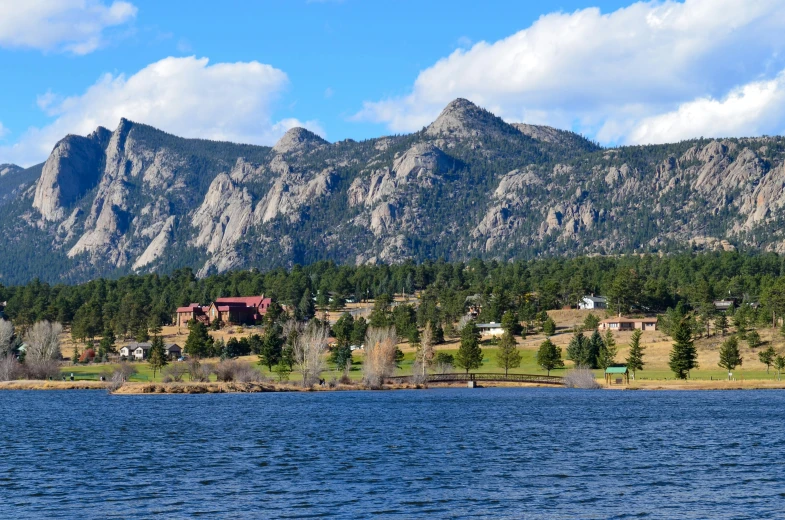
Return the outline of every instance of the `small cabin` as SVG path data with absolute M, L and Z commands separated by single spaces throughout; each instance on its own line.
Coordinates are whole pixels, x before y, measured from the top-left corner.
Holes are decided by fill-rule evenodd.
M 612 366 L 605 369 L 605 381 L 606 385 L 611 385 L 615 384 L 619 385 L 624 384 L 629 384 L 629 371 L 627 366 Z
M 182 355 L 182 349 L 178 344 L 174 343 L 169 343 L 165 345 L 165 350 L 168 358 L 174 360 L 179 359 Z
M 592 296 L 584 296 L 578 304 L 578 308 L 582 310 L 603 309 L 607 309 L 607 300 L 605 297 L 590 295 Z
M 489 336 L 493 337 L 500 336 L 504 334 L 504 330 L 501 324 L 494 322 L 489 323 L 482 323 L 476 325 L 480 332 L 482 336 Z

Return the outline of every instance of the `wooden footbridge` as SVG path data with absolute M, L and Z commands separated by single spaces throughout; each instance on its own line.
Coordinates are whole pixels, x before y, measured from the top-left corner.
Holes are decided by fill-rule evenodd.
M 477 383 L 484 382 L 509 382 L 542 384 L 555 385 L 564 385 L 563 378 L 558 376 L 525 374 L 482 373 L 446 373 L 442 374 L 427 374 L 426 381 L 430 383 L 448 383 L 473 382 Z M 414 376 L 396 376 L 386 379 L 392 383 L 413 383 L 418 378 Z

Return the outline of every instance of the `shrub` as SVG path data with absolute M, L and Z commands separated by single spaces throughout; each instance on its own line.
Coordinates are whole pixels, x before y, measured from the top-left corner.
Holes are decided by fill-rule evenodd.
M 579 367 L 568 372 L 564 377 L 564 383 L 568 388 L 589 389 L 598 389 L 602 387 L 596 380 L 593 373 L 589 368 Z
M 114 372 L 110 378 L 107 388 L 110 393 L 116 391 L 124 385 L 125 379 L 123 373 L 119 369 Z
M 118 367 L 115 373 L 119 373 L 123 381 L 129 381 L 130 377 L 136 374 L 137 372 L 136 368 L 131 364 L 127 362 L 121 362 Z
M 45 380 L 51 378 L 60 378 L 60 369 L 59 362 L 52 359 L 37 359 L 26 361 L 24 366 L 26 377 L 29 379 Z
M 188 372 L 188 368 L 182 363 L 174 363 L 169 365 L 168 365 L 162 370 L 162 374 L 164 377 L 164 382 L 182 382 L 184 377 Z M 168 377 L 169 381 L 165 381 Z
M 394 327 L 386 328 L 370 328 L 367 333 L 365 345 L 365 353 L 363 361 L 363 381 L 371 388 L 381 388 L 385 379 L 394 373 L 396 366 L 396 355 L 398 338 L 396 336 Z
M 188 362 L 189 379 L 194 382 L 207 382 L 213 370 L 212 364 L 202 364 L 196 359 L 191 358 Z
M 4 355 L 0 357 L 0 381 L 11 381 L 19 378 L 23 372 L 23 367 L 12 355 Z
M 242 362 L 235 362 L 236 366 L 234 375 L 235 381 L 248 383 L 253 382 L 260 382 L 264 381 L 264 378 L 260 371 L 253 367 L 250 363 Z

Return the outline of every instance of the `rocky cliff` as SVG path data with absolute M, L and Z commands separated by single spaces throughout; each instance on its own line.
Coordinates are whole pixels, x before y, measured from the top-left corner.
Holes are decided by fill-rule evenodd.
M 292 129 L 272 148 L 179 138 L 124 119 L 114 131 L 100 128 L 88 136 L 65 136 L 44 164 L 27 170 L 11 165 L 0 165 L 0 200 L 5 248 L 0 251 L 0 280 L 4 283 L 22 282 L 34 276 L 49 280 L 78 281 L 95 276 L 190 267 L 201 274 L 251 267 L 268 268 L 325 259 L 352 263 L 387 262 L 440 257 L 458 259 L 478 256 L 501 259 L 547 255 L 666 251 L 689 247 L 720 248 L 748 247 L 785 252 L 785 232 L 779 224 L 785 210 L 785 141 L 780 137 L 686 141 L 678 144 L 604 149 L 572 132 L 522 123 L 510 124 L 464 99 L 451 102 L 431 125 L 416 134 L 331 143 L 304 129 Z

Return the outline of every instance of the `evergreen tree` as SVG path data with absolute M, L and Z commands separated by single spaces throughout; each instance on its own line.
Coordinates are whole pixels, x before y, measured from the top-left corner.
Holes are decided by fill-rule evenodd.
M 618 349 L 612 332 L 609 328 L 604 335 L 597 360 L 597 367 L 604 370 L 615 364 L 615 359 Z
M 361 317 L 354 320 L 354 324 L 351 336 L 351 344 L 358 346 L 363 345 L 367 331 L 368 325 L 365 318 Z
M 343 343 L 334 348 L 332 352 L 330 357 L 330 361 L 334 363 L 337 370 L 342 370 L 346 367 L 347 363 L 351 363 L 352 357 L 352 352 L 351 348 L 347 343 Z
M 105 361 L 109 354 L 115 354 L 116 352 L 115 337 L 114 332 L 110 329 L 105 330 L 99 343 L 98 357 L 99 357 L 101 361 Z
M 163 338 L 157 335 L 155 335 L 152 340 L 150 349 L 148 355 L 148 361 L 153 371 L 153 376 L 155 379 L 156 372 L 158 371 L 168 364 Z
M 771 344 L 769 347 L 759 352 L 759 358 L 760 362 L 766 365 L 768 375 L 770 368 L 774 363 L 777 353 L 775 349 Z
M 785 356 L 781 355 L 778 355 L 774 360 L 774 366 L 777 372 L 777 379 L 780 380 L 782 370 L 785 369 Z
M 715 329 L 720 331 L 723 338 L 727 334 L 728 326 L 729 326 L 726 314 L 721 312 L 715 320 Z
M 582 327 L 584 331 L 593 330 L 597 329 L 601 320 L 598 317 L 591 313 L 589 313 L 584 320 Z
M 690 371 L 698 367 L 697 358 L 697 352 L 692 337 L 692 329 L 686 317 L 680 321 L 676 326 L 673 335 L 674 343 L 669 358 L 669 367 L 679 379 L 686 379 Z
M 640 341 L 642 334 L 642 330 L 635 330 L 632 334 L 630 342 L 630 346 L 628 356 L 626 360 L 627 367 L 632 373 L 634 380 L 635 372 L 644 370 L 644 363 L 643 359 L 645 347 L 642 346 Z
M 599 368 L 599 361 L 602 351 L 605 347 L 605 343 L 601 335 L 598 330 L 595 330 L 589 340 L 588 345 L 588 367 L 594 369 Z
M 267 326 L 261 342 L 260 350 L 258 354 L 260 365 L 267 366 L 268 370 L 272 371 L 273 367 L 281 360 L 284 341 L 282 337 L 282 327 L 276 323 Z
M 746 339 L 750 349 L 755 349 L 761 345 L 761 339 L 759 334 L 756 330 L 752 330 L 747 333 Z
M 461 337 L 460 346 L 455 357 L 455 364 L 458 368 L 465 369 L 468 375 L 469 370 L 479 368 L 482 364 L 483 357 L 480 345 L 480 333 L 474 321 L 472 320 L 465 325 L 461 331 Z
M 136 330 L 134 339 L 138 342 L 146 342 L 150 339 L 148 331 L 146 326 L 141 326 Z
M 718 365 L 728 371 L 728 380 L 731 376 L 730 373 L 738 366 L 742 365 L 742 358 L 740 354 L 738 340 L 734 335 L 722 342 L 719 352 L 719 361 Z
M 354 327 L 354 317 L 349 313 L 343 313 L 341 316 L 332 327 L 334 336 L 340 346 L 349 345 Z
M 74 346 L 72 356 L 72 363 L 75 365 L 79 363 L 79 359 L 80 355 L 79 353 L 77 344 L 74 344 Z
M 185 342 L 184 351 L 189 355 L 197 358 L 208 357 L 212 352 L 213 343 L 208 333 L 207 328 L 201 321 L 192 321 L 189 325 L 189 334 Z
M 564 363 L 561 357 L 562 352 L 560 347 L 557 347 L 550 339 L 546 339 L 540 346 L 537 352 L 536 357 L 537 364 L 547 371 L 548 375 L 552 369 L 563 367 Z
M 516 368 L 520 367 L 522 357 L 515 340 L 511 332 L 507 329 L 503 334 L 499 343 L 497 354 L 497 366 L 504 369 L 506 377 L 510 368 Z
M 160 316 L 154 313 L 150 318 L 148 328 L 150 333 L 154 335 L 159 335 L 162 331 L 162 326 Z
M 556 325 L 554 321 L 550 316 L 544 321 L 543 326 L 543 333 L 548 337 L 553 336 L 556 331 Z
M 583 334 L 581 330 L 576 330 L 566 349 L 567 359 L 572 360 L 576 367 L 591 367 L 591 361 L 589 345 L 589 341 Z
M 514 336 L 519 335 L 522 329 L 518 315 L 512 311 L 507 310 L 503 315 L 501 321 L 501 325 L 504 330 Z

